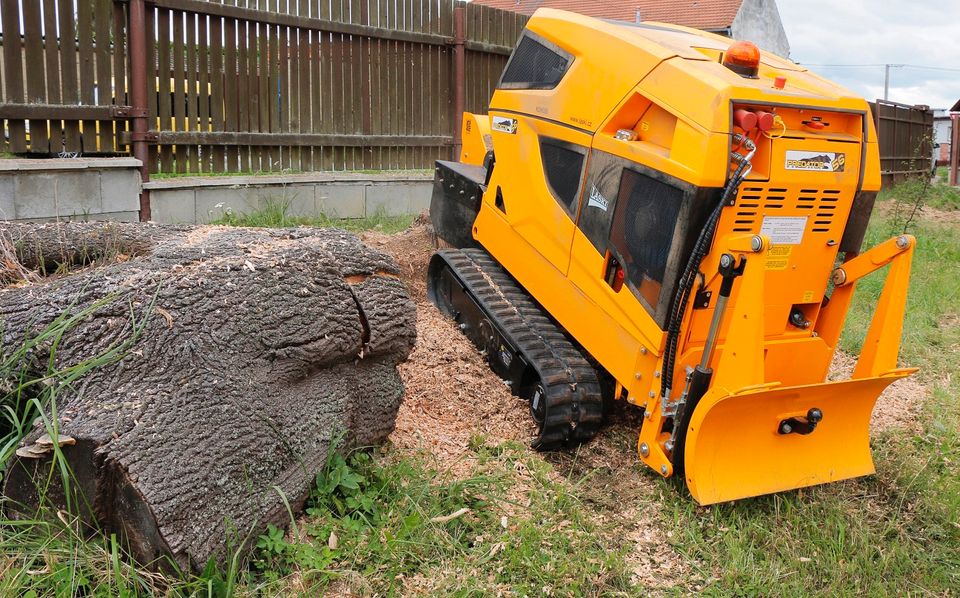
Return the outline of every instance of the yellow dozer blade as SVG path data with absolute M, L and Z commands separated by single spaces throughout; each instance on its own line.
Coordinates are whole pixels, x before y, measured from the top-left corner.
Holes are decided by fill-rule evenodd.
M 879 395 L 891 383 L 912 371 L 902 370 L 888 376 L 775 389 L 731 396 L 713 389 L 704 396 L 693 415 L 688 431 L 685 455 L 685 476 L 691 495 L 702 505 L 766 494 L 871 474 L 875 471 L 869 445 L 869 425 L 873 408 Z M 792 418 L 804 420 L 811 409 L 819 409 L 823 417 L 809 433 L 783 433 L 781 426 Z
M 668 463 L 656 446 L 669 446 L 657 429 L 640 429 L 640 456 L 666 476 L 673 474 L 673 464 L 681 465 L 684 478 L 693 497 L 701 506 L 873 474 L 875 470 L 871 456 L 869 428 L 874 404 L 888 385 L 915 372 L 916 368 L 898 368 L 897 362 L 913 250 L 915 238 L 901 234 L 842 264 L 834 273 L 835 290 L 821 315 L 815 338 L 836 348 L 857 280 L 889 264 L 890 268 L 850 380 L 785 385 L 765 378 L 766 362 L 792 358 L 790 365 L 811 379 L 827 372 L 812 367 L 801 351 L 767 356 L 761 303 L 764 297 L 764 267 L 746 268 L 739 282 L 740 291 L 729 318 L 735 323 L 710 376 L 710 387 L 701 395 L 689 384 L 692 410 L 685 432 L 676 438 L 684 450 Z M 766 250 L 760 248 L 752 257 L 763 266 Z M 734 238 L 726 243 L 730 252 L 739 250 Z

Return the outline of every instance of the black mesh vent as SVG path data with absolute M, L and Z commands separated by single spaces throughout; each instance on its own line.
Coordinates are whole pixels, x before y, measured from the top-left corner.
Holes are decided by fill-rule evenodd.
M 580 183 L 584 159 L 584 155 L 568 147 L 564 147 L 565 143 L 548 139 L 541 139 L 541 155 L 546 178 L 553 193 L 558 201 L 567 208 L 568 212 L 572 214 L 576 214 L 576 204 Z
M 525 34 L 521 39 L 510 60 L 501 78 L 500 87 L 507 88 L 548 89 L 555 87 L 559 83 L 570 64 L 570 59 L 551 49 Z
M 617 194 L 623 165 L 626 161 L 606 153 L 594 151 L 588 168 L 589 174 L 579 215 L 578 226 L 601 255 L 606 251 L 608 244 L 610 224 L 617 199 Z
M 623 266 L 628 280 L 636 288 L 651 307 L 656 308 L 674 238 L 675 229 L 684 194 L 682 190 L 629 169 L 623 170 L 611 232 L 611 242 L 626 262 Z

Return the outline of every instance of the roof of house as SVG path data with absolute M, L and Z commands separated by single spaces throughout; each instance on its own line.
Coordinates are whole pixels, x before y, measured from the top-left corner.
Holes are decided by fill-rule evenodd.
M 599 18 L 635 22 L 638 10 L 643 21 L 659 21 L 708 30 L 720 30 L 730 28 L 741 6 L 743 0 L 473 0 L 475 3 L 529 15 L 539 8 L 551 8 L 565 10 Z
M 950 109 L 951 112 L 960 112 L 960 100 L 958 100 Z

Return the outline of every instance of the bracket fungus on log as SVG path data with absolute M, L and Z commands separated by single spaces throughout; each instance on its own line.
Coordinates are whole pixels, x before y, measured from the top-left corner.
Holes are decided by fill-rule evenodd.
M 343 231 L 328 228 L 278 230 L 109 223 L 24 224 L 0 223 L 0 234 L 25 268 L 60 274 L 0 289 L 0 351 L 8 355 L 65 313 L 83 314 L 55 345 L 43 342 L 27 355 L 25 366 L 32 375 L 43 376 L 50 360 L 59 371 L 122 346 L 122 353 L 56 393 L 56 433 L 53 439 L 38 421 L 8 464 L 3 489 L 12 515 L 33 516 L 42 501 L 58 509 L 71 500 L 84 520 L 121 535 L 138 561 L 148 563 L 170 556 L 181 568 L 202 568 L 209 559 L 223 560 L 231 532 L 242 536 L 288 520 L 284 499 L 300 509 L 330 450 L 379 444 L 391 433 L 404 388 L 395 367 L 407 357 L 415 341 L 415 307 L 399 278 L 396 262 Z M 71 491 L 56 482 L 41 497 L 38 488 L 50 475 L 55 444 L 73 470 Z

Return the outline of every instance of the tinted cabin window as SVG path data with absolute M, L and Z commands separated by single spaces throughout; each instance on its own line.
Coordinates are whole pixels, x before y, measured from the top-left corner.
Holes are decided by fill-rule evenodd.
M 628 169 L 623 169 L 610 234 L 610 241 L 621 257 L 627 280 L 651 308 L 656 309 L 674 238 L 674 233 L 684 194 L 680 189 Z
M 545 176 L 555 198 L 572 215 L 576 215 L 576 205 L 580 184 L 584 160 L 583 150 L 578 151 L 574 145 L 564 142 L 547 138 L 542 138 L 540 144 L 541 154 Z
M 609 154 L 594 151 L 590 162 L 588 178 L 578 222 L 579 227 L 599 253 L 605 254 L 608 244 L 610 225 L 617 199 L 619 184 L 624 161 Z
M 507 89 L 551 89 L 559 83 L 572 61 L 572 56 L 545 40 L 541 41 L 534 39 L 534 35 L 527 31 L 521 39 L 509 61 L 501 78 L 499 87 Z

